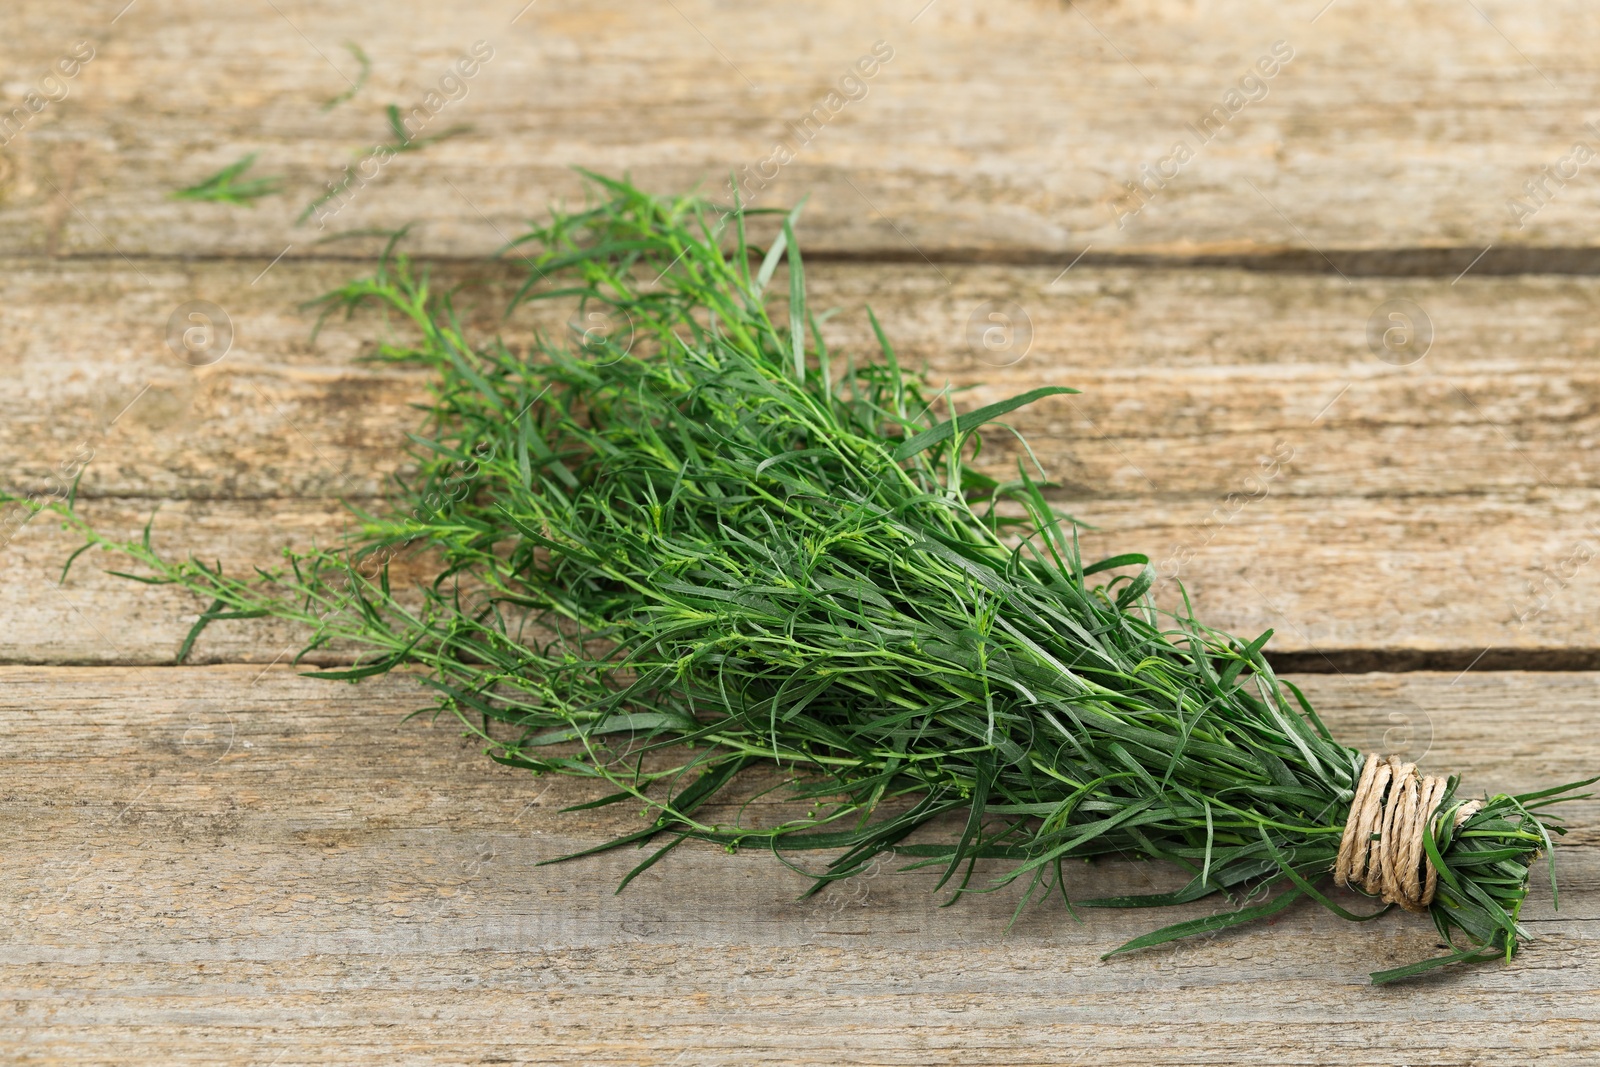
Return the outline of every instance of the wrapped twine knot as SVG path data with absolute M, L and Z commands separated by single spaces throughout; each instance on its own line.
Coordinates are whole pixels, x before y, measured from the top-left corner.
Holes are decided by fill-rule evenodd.
M 1426 912 L 1435 894 L 1437 872 L 1424 848 L 1424 834 L 1447 790 L 1447 779 L 1418 774 L 1415 764 L 1402 762 L 1397 756 L 1368 755 L 1353 797 L 1334 870 L 1335 884 L 1355 887 L 1413 912 Z M 1470 801 L 1455 808 L 1454 824 L 1458 826 L 1479 809 L 1479 801 Z

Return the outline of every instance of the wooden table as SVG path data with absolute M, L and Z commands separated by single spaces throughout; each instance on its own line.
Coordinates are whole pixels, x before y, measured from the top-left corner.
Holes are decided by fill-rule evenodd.
M 834 345 L 864 352 L 870 303 L 905 356 L 985 400 L 1049 381 L 1081 387 L 1017 419 L 1098 548 L 1176 560 L 1204 618 L 1247 636 L 1275 627 L 1274 654 L 1350 744 L 1407 751 L 1486 790 L 1532 790 L 1597 772 L 1600 557 L 1599 261 L 1593 5 L 1492 2 L 1083 2 L 945 0 L 811 5 L 465 0 L 450 4 L 14 0 L 0 17 L 8 125 L 0 155 L 1 488 L 39 493 L 92 449 L 79 497 L 86 517 L 131 532 L 158 506 L 157 543 L 243 567 L 341 529 L 340 498 L 369 503 L 392 472 L 426 382 L 356 361 L 382 333 L 374 317 L 333 322 L 313 341 L 303 301 L 368 268 L 376 239 L 332 236 L 415 223 L 408 245 L 447 278 L 516 273 L 481 261 L 554 199 L 581 196 L 578 164 L 671 192 L 765 170 L 759 205 L 810 198 L 800 233 Z M 0 548 L 0 879 L 0 1058 L 10 1063 L 1225 1064 L 1593 1063 L 1600 1059 L 1600 804 L 1574 804 L 1560 857 L 1561 911 L 1540 887 L 1525 914 L 1536 940 L 1515 962 L 1374 990 L 1365 975 L 1433 951 L 1432 927 L 1407 915 L 1354 927 L 1308 905 L 1265 925 L 1102 963 L 1099 954 L 1173 916 L 1033 908 L 1013 928 L 1005 892 L 940 909 L 929 876 L 882 867 L 802 903 L 803 880 L 764 856 L 686 847 L 614 896 L 628 854 L 546 868 L 537 863 L 635 826 L 635 811 L 557 812 L 592 791 L 495 766 L 447 724 L 399 720 L 427 700 L 404 677 L 333 686 L 284 666 L 297 634 L 269 622 L 213 626 L 188 667 L 170 666 L 199 603 L 104 575 L 99 558 L 54 582 L 74 539 L 40 518 Z M 387 133 L 384 106 L 425 107 L 430 89 L 443 100 L 423 134 L 472 127 L 389 162 L 321 225 L 295 216 Z M 195 368 L 165 342 L 173 310 L 195 299 L 223 307 L 235 332 L 225 359 Z M 251 208 L 168 198 L 251 151 L 285 191 Z M 1085 895 L 1171 883 L 1151 864 L 1086 866 L 1074 890 Z M 1013 306 L 1009 348 L 969 343 L 991 303 Z M 1432 334 L 1388 335 L 1395 300 L 1421 309 Z M 493 50 L 472 77 L 441 81 L 478 40 Z

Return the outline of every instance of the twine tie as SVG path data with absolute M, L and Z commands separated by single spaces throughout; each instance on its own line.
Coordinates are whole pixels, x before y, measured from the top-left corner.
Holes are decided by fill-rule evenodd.
M 1424 835 L 1448 789 L 1447 779 L 1418 773 L 1416 765 L 1392 756 L 1384 758 L 1369 753 L 1352 800 L 1334 870 L 1335 884 L 1354 887 L 1413 912 L 1425 912 L 1433 900 L 1438 874 L 1424 847 Z M 1479 809 L 1478 801 L 1470 801 L 1455 808 L 1454 824 L 1458 826 Z

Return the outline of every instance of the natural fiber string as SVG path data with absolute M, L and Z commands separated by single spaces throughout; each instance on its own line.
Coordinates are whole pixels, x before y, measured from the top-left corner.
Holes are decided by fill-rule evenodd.
M 1368 755 L 1354 794 L 1334 870 L 1336 885 L 1352 886 L 1411 911 L 1424 912 L 1433 900 L 1438 873 L 1427 855 L 1423 836 L 1447 790 L 1447 779 L 1418 774 L 1415 764 L 1402 762 L 1397 756 Z M 1456 808 L 1453 822 L 1458 826 L 1480 807 L 1478 801 L 1470 801 Z

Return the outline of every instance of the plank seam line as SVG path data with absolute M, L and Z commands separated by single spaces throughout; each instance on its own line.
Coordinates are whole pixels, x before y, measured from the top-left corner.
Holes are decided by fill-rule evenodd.
M 1083 252 L 1078 267 L 1164 271 L 1235 269 L 1263 273 L 1330 276 L 1457 278 L 1470 268 L 1470 278 L 1493 276 L 1600 276 L 1600 247 L 1564 246 L 1497 246 L 1486 254 L 1481 247 L 1446 247 L 1359 249 L 1323 249 L 1326 257 L 1298 248 L 1268 248 L 1253 253 L 1199 253 L 1182 255 L 1147 252 L 1085 252 L 1081 249 L 978 249 L 968 248 L 926 249 L 926 257 L 891 249 L 818 249 L 807 254 L 808 261 L 823 263 L 922 267 L 928 265 L 1058 268 Z M 193 263 L 255 263 L 272 253 L 130 253 L 125 256 L 88 252 L 54 256 L 31 250 L 0 251 L 0 259 L 53 264 L 115 262 L 188 264 Z M 412 256 L 415 262 L 445 265 L 499 263 L 511 270 L 518 265 L 491 255 L 421 254 Z M 290 263 L 372 263 L 377 255 L 315 253 L 291 257 Z
M 1600 648 L 1430 650 L 1371 649 L 1297 650 L 1265 654 L 1275 673 L 1303 674 L 1416 673 L 1457 673 L 1469 681 L 1474 677 L 1515 673 L 1591 673 L 1600 671 Z M 261 660 L 224 659 L 193 661 L 182 666 L 168 662 L 65 658 L 52 660 L 0 657 L 0 667 L 142 669 L 202 669 L 208 667 L 263 667 Z M 334 669 L 350 665 L 355 659 L 332 654 L 306 662 L 305 667 Z

